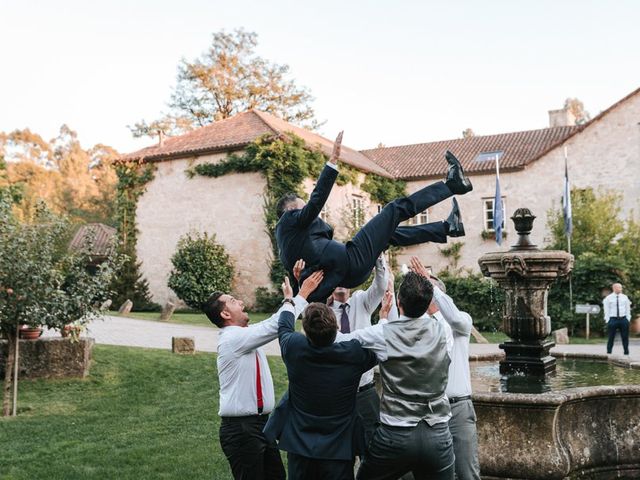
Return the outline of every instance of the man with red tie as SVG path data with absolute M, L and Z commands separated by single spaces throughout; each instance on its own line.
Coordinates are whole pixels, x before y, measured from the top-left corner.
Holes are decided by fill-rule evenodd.
M 278 321 L 282 308 L 270 318 L 253 325 L 248 325 L 250 319 L 244 309 L 244 303 L 228 294 L 215 291 L 201 308 L 210 321 L 221 329 L 219 336 L 217 365 L 219 380 L 219 414 L 221 418 L 219 437 L 222 449 L 229 462 L 235 480 L 285 480 L 285 473 L 280 454 L 274 442 L 268 442 L 262 432 L 275 403 L 273 382 L 265 353 L 261 347 L 278 337 Z M 322 271 L 310 276 L 303 284 L 294 299 L 289 287 L 283 293 L 287 304 L 292 304 L 297 318 L 307 305 L 306 297 L 322 282 Z

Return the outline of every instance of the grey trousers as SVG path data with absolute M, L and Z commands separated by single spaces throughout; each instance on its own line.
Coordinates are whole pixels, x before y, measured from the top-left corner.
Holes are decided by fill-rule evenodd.
M 452 417 L 449 422 L 449 427 L 453 440 L 453 447 L 455 454 L 455 477 L 459 480 L 480 480 L 480 470 L 478 456 L 478 443 L 476 427 L 476 416 L 472 401 L 470 400 L 464 400 L 451 404 Z
M 414 427 L 394 427 L 381 424 L 376 431 L 365 455 L 357 475 L 357 480 L 395 480 L 408 472 L 413 472 L 415 480 L 454 480 L 454 457 L 451 434 L 447 423 L 440 423 L 430 427 L 425 421 L 421 421 Z

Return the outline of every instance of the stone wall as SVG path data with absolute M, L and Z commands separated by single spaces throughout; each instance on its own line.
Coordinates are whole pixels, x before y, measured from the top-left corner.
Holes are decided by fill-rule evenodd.
M 95 342 L 93 338 L 81 337 L 78 342 L 73 342 L 70 338 L 47 337 L 36 340 L 19 340 L 19 378 L 49 378 L 86 377 L 89 373 L 92 350 Z M 8 345 L 6 340 L 0 342 L 0 376 L 4 377 L 4 370 Z
M 190 231 L 205 232 L 216 235 L 216 240 L 225 247 L 231 258 L 236 270 L 232 292 L 250 306 L 255 302 L 254 292 L 257 287 L 270 285 L 271 242 L 266 232 L 263 207 L 266 182 L 260 173 L 229 174 L 218 178 L 199 176 L 187 178 L 185 170 L 197 164 L 221 161 L 227 154 L 218 154 L 194 158 L 164 161 L 157 164 L 157 172 L 139 201 L 137 209 L 137 225 L 139 232 L 137 246 L 138 259 L 142 262 L 142 271 L 149 284 L 154 301 L 163 305 L 167 302 L 181 303 L 175 294 L 167 285 L 172 266 L 170 260 L 175 251 L 179 238 Z M 327 203 L 329 220 L 336 228 L 336 237 L 344 238 L 345 232 L 341 225 L 343 212 L 347 211 L 354 195 L 362 198 L 364 205 L 369 208 L 368 217 L 378 209 L 370 201 L 368 195 L 352 184 L 335 186 Z M 310 193 L 315 185 L 315 179 L 307 179 L 304 184 L 305 190 Z

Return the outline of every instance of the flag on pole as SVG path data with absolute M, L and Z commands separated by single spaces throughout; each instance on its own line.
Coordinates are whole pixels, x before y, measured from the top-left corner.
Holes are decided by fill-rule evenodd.
M 565 157 L 565 171 L 564 186 L 562 200 L 564 223 L 564 230 L 567 237 L 571 237 L 572 233 L 572 212 L 569 180 L 568 173 L 567 149 L 565 145 L 564 153 Z
M 496 187 L 493 208 L 493 229 L 494 227 L 496 241 L 499 246 L 502 242 L 502 233 L 504 217 L 503 206 L 501 197 L 501 193 L 499 181 L 499 158 L 500 157 L 496 156 Z

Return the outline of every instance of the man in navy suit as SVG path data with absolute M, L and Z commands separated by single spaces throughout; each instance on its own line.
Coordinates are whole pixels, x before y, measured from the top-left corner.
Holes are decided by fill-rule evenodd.
M 377 259 L 390 245 L 407 246 L 427 242 L 446 243 L 447 236 L 455 237 L 464 235 L 464 227 L 460 220 L 460 212 L 455 198 L 453 209 L 446 221 L 411 227 L 399 227 L 400 223 L 455 194 L 463 194 L 472 190 L 472 185 L 463 172 L 461 164 L 451 152 L 447 151 L 445 155 L 449 168 L 445 181 L 432 184 L 406 197 L 397 199 L 389 203 L 356 234 L 353 239 L 345 244 L 333 240 L 333 229 L 318 216 L 327 200 L 338 174 L 337 166 L 342 138 L 342 131 L 337 137 L 332 155 L 323 170 L 307 204 L 293 193 L 283 196 L 277 203 L 278 223 L 276 227 L 276 237 L 281 262 L 292 278 L 295 261 L 303 259 L 307 266 L 301 276 L 302 281 L 315 270 L 323 270 L 325 274 L 323 282 L 310 297 L 309 301 L 325 301 L 336 287 L 353 288 L 363 283 L 369 276 Z
M 360 417 L 356 412 L 356 396 L 361 375 L 376 365 L 375 353 L 364 349 L 357 340 L 334 344 L 338 329 L 335 315 L 327 305 L 313 302 L 306 308 L 303 325 L 306 336 L 294 330 L 294 306 L 285 306 L 280 315 L 278 333 L 282 356 L 287 370 L 289 381 L 288 391 L 272 414 L 264 429 L 265 437 L 270 440 L 278 439 L 278 448 L 288 452 L 288 480 L 350 480 L 354 478 L 353 466 L 355 456 L 364 453 L 364 432 Z

